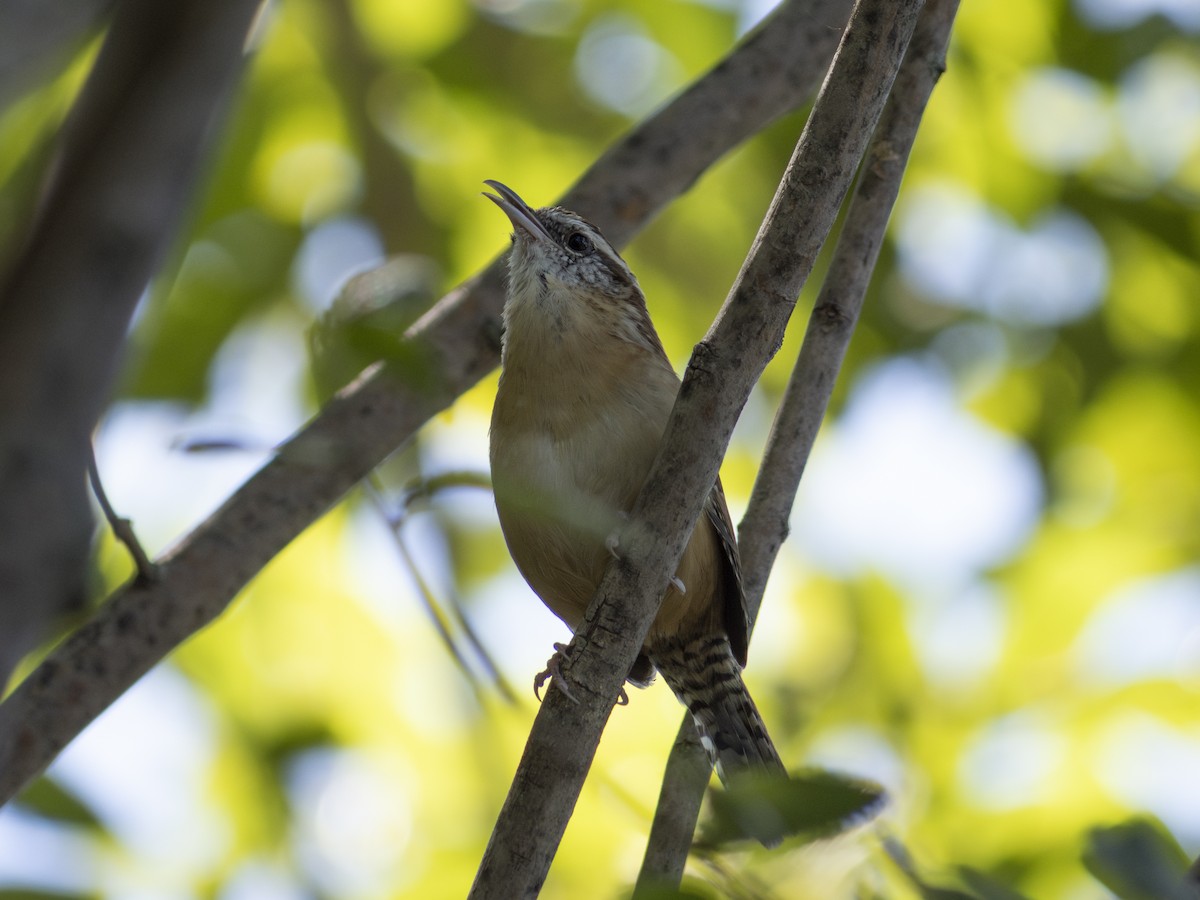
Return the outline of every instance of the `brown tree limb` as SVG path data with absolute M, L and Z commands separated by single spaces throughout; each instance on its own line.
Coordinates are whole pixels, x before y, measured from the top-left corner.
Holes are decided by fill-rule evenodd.
M 432 416 L 495 367 L 498 361 L 499 314 L 503 299 L 501 263 L 497 262 L 475 279 L 450 293 L 408 331 L 410 349 L 423 360 L 401 381 L 378 367 L 345 389 L 216 511 L 161 560 L 154 584 L 130 584 L 117 591 L 86 624 L 55 649 L 0 706 L 0 803 L 5 802 L 52 761 L 59 751 L 136 680 L 184 640 L 217 617 L 260 569 Z M 715 160 L 766 124 L 810 98 L 834 50 L 847 5 L 844 0 L 787 0 L 717 66 L 667 106 L 622 139 L 593 165 L 561 202 L 586 213 L 617 244 L 623 244 L 664 205 L 688 187 Z
M 793 502 L 860 313 L 924 108 L 945 66 L 946 49 L 959 0 L 927 0 L 861 171 L 859 181 L 795 365 L 769 435 L 764 456 L 739 533 L 745 587 L 752 625 L 757 616 L 769 574 L 787 533 Z M 712 771 L 690 716 L 685 714 L 670 755 L 635 895 L 654 886 L 677 885 L 682 877 L 704 791 Z
M 711 330 L 693 351 L 657 457 L 620 538 L 621 557 L 611 561 L 567 655 L 564 673 L 578 702 L 571 702 L 562 691 L 550 691 L 541 707 L 469 896 L 474 900 L 537 896 L 578 797 L 604 726 L 651 623 L 714 481 L 729 437 L 749 393 L 780 344 L 801 289 L 830 230 L 879 117 L 922 6 L 922 0 L 859 0 L 809 119 L 745 263 Z
M 15 664 L 43 638 L 48 623 L 61 612 L 79 604 L 92 524 L 85 483 L 92 431 L 108 398 L 133 309 L 177 229 L 242 63 L 244 40 L 259 0 L 190 0 L 166 4 L 153 0 L 125 0 L 118 7 L 88 81 L 65 124 L 38 214 L 0 293 L 0 507 L 0 685 L 6 682 Z

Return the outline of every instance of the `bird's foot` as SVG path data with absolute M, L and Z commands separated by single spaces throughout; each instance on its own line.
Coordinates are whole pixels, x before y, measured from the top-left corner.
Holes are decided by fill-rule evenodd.
M 547 662 L 547 668 L 535 676 L 534 683 L 535 697 L 541 702 L 540 690 L 548 679 L 571 701 L 578 703 L 577 698 L 571 693 L 561 668 L 562 662 L 568 658 L 569 645 L 556 642 L 552 645 L 555 652 Z
M 614 559 L 620 559 L 619 555 L 617 551 L 619 547 L 619 533 L 614 530 L 605 538 L 605 547 Z
M 686 595 L 687 590 L 684 582 L 676 575 L 671 578 L 669 584 L 675 588 L 681 595 Z
M 605 546 L 611 556 L 615 559 L 619 559 L 618 549 L 620 544 L 620 529 L 616 528 L 605 538 Z M 618 515 L 623 524 L 629 520 L 629 513 L 619 510 Z

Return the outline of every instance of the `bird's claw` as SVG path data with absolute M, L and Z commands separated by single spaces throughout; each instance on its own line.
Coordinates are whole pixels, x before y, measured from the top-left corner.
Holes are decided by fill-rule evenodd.
M 620 544 L 620 531 L 618 527 L 612 531 L 605 539 L 605 547 L 614 559 L 619 559 L 618 549 Z M 629 518 L 629 514 L 624 511 L 618 511 L 618 516 L 623 523 L 627 522 Z
M 676 575 L 671 578 L 669 583 L 682 595 L 686 595 L 687 590 L 684 582 Z
M 552 645 L 555 651 L 547 662 L 547 668 L 535 676 L 534 683 L 535 697 L 541 702 L 540 690 L 548 679 L 569 699 L 573 702 L 578 703 L 578 699 L 573 695 L 568 686 L 564 675 L 561 670 L 562 661 L 568 658 L 569 645 L 556 642 Z
M 605 538 L 605 547 L 614 559 L 620 559 L 619 555 L 617 551 L 619 546 L 619 533 L 614 531 Z

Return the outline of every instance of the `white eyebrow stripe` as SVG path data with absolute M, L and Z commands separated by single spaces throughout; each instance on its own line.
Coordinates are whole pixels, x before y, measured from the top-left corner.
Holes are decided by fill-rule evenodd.
M 587 235 L 591 240 L 594 247 L 607 262 L 607 266 L 614 274 L 633 286 L 637 286 L 638 282 L 628 266 L 616 251 L 603 236 L 597 227 L 572 211 L 557 207 L 547 207 L 537 211 L 539 215 L 544 215 L 556 225 L 556 242 L 563 244 L 571 231 L 578 231 Z
M 622 258 L 601 238 L 598 240 L 593 239 L 593 243 L 597 250 L 610 264 L 610 268 L 614 269 L 627 279 L 630 284 L 636 284 L 636 280 L 628 266 L 624 262 Z

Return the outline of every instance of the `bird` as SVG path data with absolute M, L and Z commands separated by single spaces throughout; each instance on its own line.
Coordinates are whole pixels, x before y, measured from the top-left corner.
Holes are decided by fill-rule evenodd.
M 681 383 L 651 321 L 645 297 L 633 272 L 596 226 L 564 207 L 531 208 L 516 192 L 498 181 L 488 180 L 485 195 L 506 214 L 513 227 L 501 343 L 501 372 L 489 430 L 489 454 L 496 507 L 503 535 L 518 570 L 547 607 L 574 632 L 582 621 L 611 555 L 619 551 L 616 537 L 649 473 Z M 748 650 L 749 622 L 736 540 L 720 479 L 716 481 L 627 681 L 645 688 L 657 672 L 690 712 L 719 778 L 727 785 L 748 771 L 786 777 L 786 770 L 741 676 Z M 555 644 L 555 655 L 535 682 L 535 690 L 547 676 L 570 696 L 559 667 L 564 646 Z

